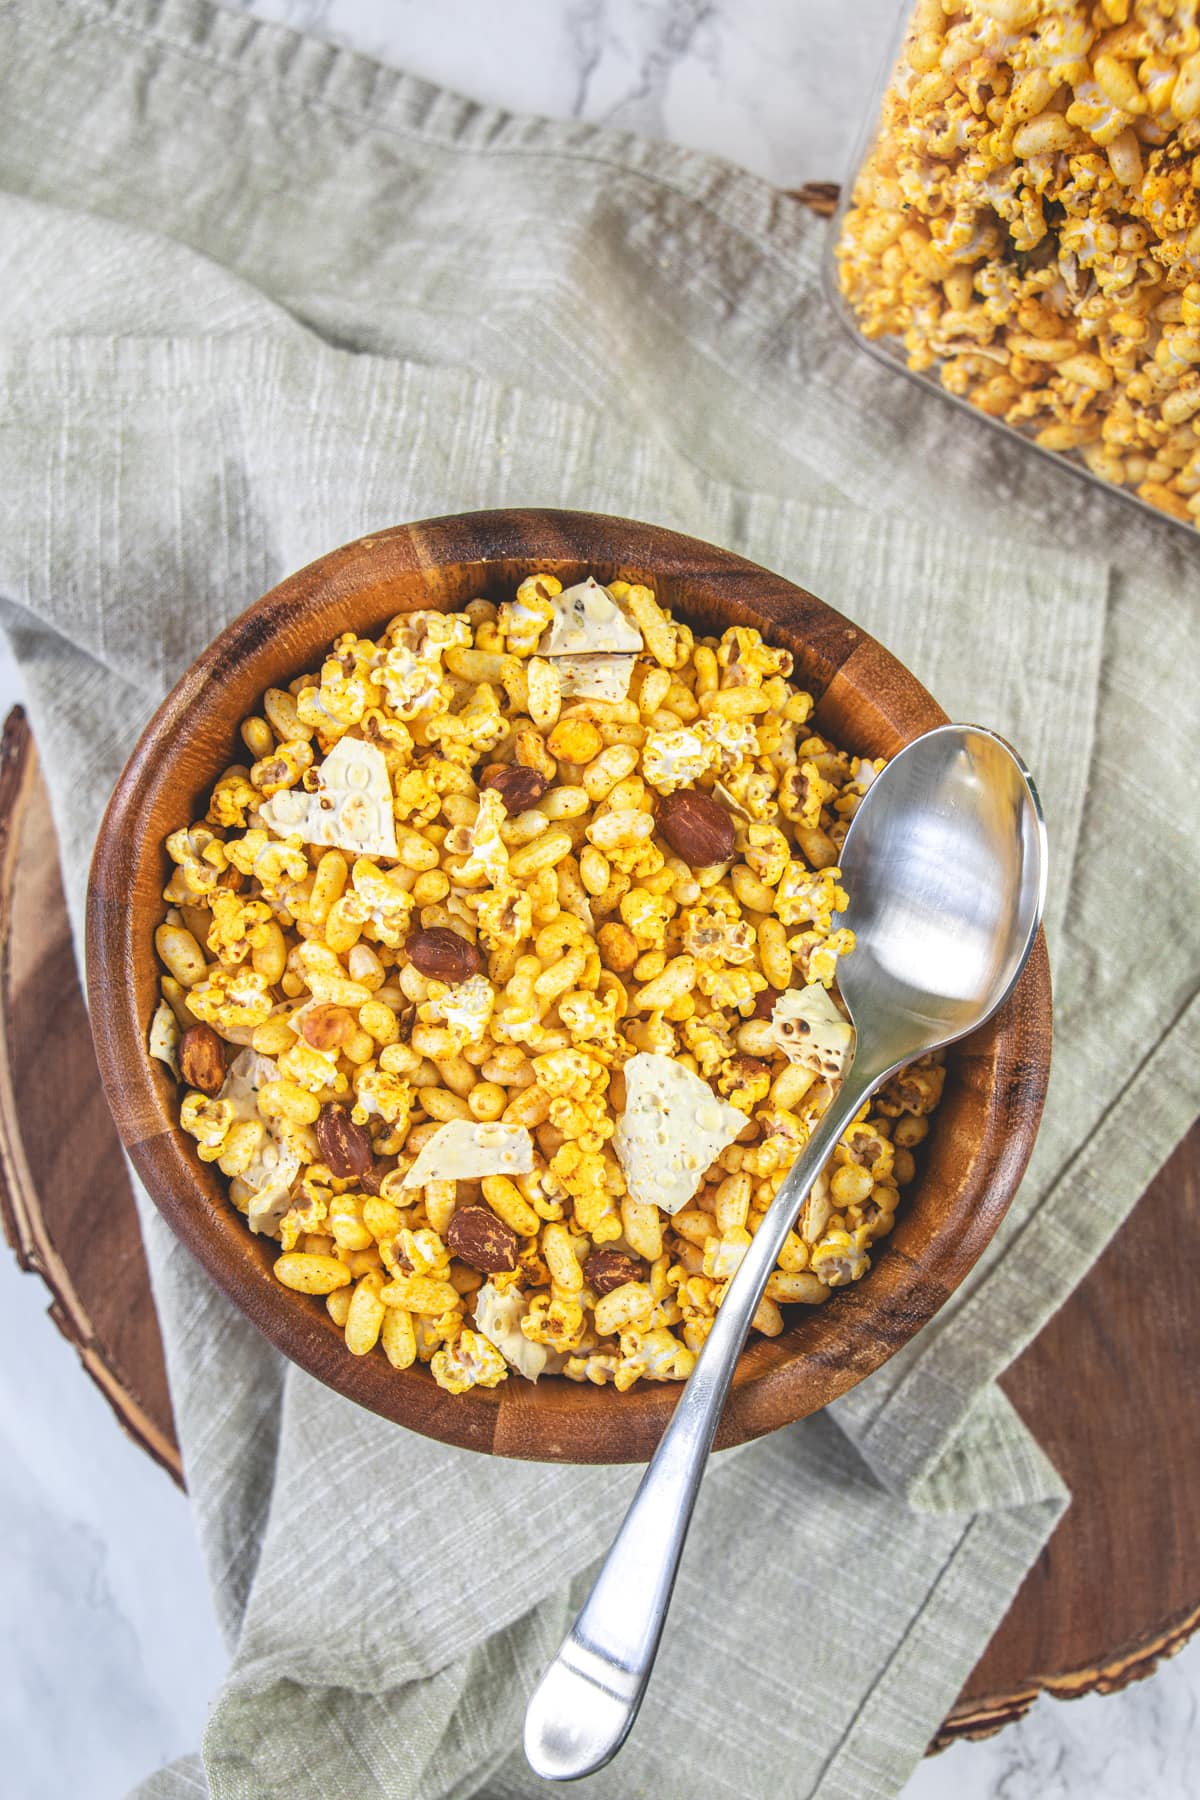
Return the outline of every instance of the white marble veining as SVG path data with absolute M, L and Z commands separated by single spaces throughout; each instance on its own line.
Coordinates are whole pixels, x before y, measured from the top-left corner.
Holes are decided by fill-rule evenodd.
M 5 1626 L 0 1638 L 0 1791 L 10 1800 L 116 1800 L 155 1768 L 195 1748 L 225 1662 L 186 1502 L 167 1477 L 118 1428 L 105 1400 L 80 1370 L 75 1353 L 48 1318 L 45 1289 L 2 1252 L 0 1260 L 0 1577 Z
M 1040 1698 L 1027 1718 L 983 1742 L 959 1744 L 924 1763 L 906 1785 L 899 1800 L 1195 1800 L 1198 1791 L 1196 1767 L 1200 1738 L 1200 1640 L 1195 1640 L 1151 1678 L 1110 1696 L 1092 1695 L 1069 1702 Z
M 186 1505 L 163 1474 L 126 1440 L 45 1313 L 45 1292 L 0 1253 L 0 1538 L 8 1630 L 0 1640 L 0 1791 L 14 1800 L 114 1800 L 154 1767 L 195 1747 L 224 1663 Z M 843 176 L 896 18 L 899 0 L 556 0 L 242 0 L 241 10 L 315 32 L 479 99 L 511 108 L 608 122 L 720 154 L 783 186 Z M 1041 1699 L 1026 1720 L 982 1744 L 958 1746 L 916 1771 L 901 1800 L 1187 1800 L 1198 1793 L 1199 1639 L 1156 1675 L 1116 1696 L 1061 1703 Z M 17 697 L 11 662 L 0 654 L 0 706 Z
M 586 118 L 720 154 L 787 188 L 807 180 L 838 179 L 845 171 L 897 22 L 896 0 L 602 0 L 240 0 L 240 9 L 347 43 L 397 67 L 510 110 Z

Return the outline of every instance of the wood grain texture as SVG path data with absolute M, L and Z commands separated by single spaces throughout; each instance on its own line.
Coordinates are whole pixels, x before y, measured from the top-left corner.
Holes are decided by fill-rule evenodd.
M 1179 1649 L 1195 1629 L 1200 1615 L 1200 1387 L 1196 1371 L 1196 1296 L 1200 1282 L 1200 1127 L 1193 1127 L 1086 1279 L 1002 1380 L 1002 1385 L 1067 1482 L 1074 1502 L 1033 1567 L 943 1729 L 943 1738 L 985 1734 L 1026 1711 L 1040 1691 L 1060 1696 L 1116 1691 Z
M 724 550 L 648 525 L 578 512 L 514 511 L 458 515 L 384 531 L 338 549 L 286 580 L 237 619 L 190 669 L 151 721 L 117 786 L 99 835 L 88 898 L 87 951 L 90 1008 L 100 1070 L 120 1136 L 156 1204 L 217 1282 L 271 1340 L 310 1372 L 365 1406 L 416 1430 L 472 1449 L 541 1460 L 619 1462 L 643 1459 L 654 1449 L 678 1396 L 671 1385 L 640 1387 L 625 1395 L 556 1378 L 449 1396 L 421 1366 L 398 1374 L 380 1355 L 353 1359 L 321 1302 L 286 1292 L 270 1275 L 275 1246 L 252 1236 L 226 1197 L 224 1180 L 175 1124 L 178 1094 L 168 1072 L 144 1054 L 159 979 L 151 946 L 169 866 L 162 845 L 168 832 L 202 813 L 211 783 L 242 752 L 236 729 L 266 689 L 316 665 L 329 642 L 346 628 L 369 634 L 400 610 L 457 606 L 476 595 L 504 598 L 531 569 L 555 573 L 565 585 L 581 578 L 647 580 L 681 616 L 706 632 L 746 623 L 794 652 L 797 679 L 817 698 L 816 722 L 853 752 L 887 756 L 946 716 L 920 685 L 881 645 L 807 591 Z M 752 1438 L 822 1407 L 883 1362 L 934 1314 L 983 1250 L 1009 1203 L 1031 1149 L 1045 1089 L 1050 1051 L 1050 990 L 1044 943 L 1040 940 L 1017 989 L 1001 1014 L 949 1055 L 946 1090 L 921 1173 L 868 1279 L 840 1292 L 824 1307 L 797 1315 L 779 1339 L 755 1341 L 743 1355 L 717 1441 L 722 1446 Z
M 99 1083 L 87 1016 L 79 988 L 49 805 L 23 715 L 18 709 L 7 719 L 0 748 L 0 1218 L 20 1267 L 41 1276 L 51 1293 L 50 1313 L 128 1433 L 178 1481 L 182 1480 L 163 1353 L 134 1203 L 119 1141 Z
M 1066 1697 L 1114 1690 L 1146 1675 L 1184 1643 L 1200 1617 L 1200 1467 L 1200 1387 L 1194 1379 L 1191 1322 L 1200 1270 L 1200 1128 L 1195 1128 L 1089 1275 L 1002 1382 L 1075 1496 L 932 1746 L 992 1734 L 1028 1710 L 1040 1692 Z M 72 1024 L 60 1035 L 52 1059 L 40 1053 L 36 1033 L 13 1029 L 18 1006 L 24 1019 L 44 1017 L 49 992 L 70 1022 L 83 1020 L 82 1003 L 71 966 L 65 909 L 56 870 L 47 867 L 54 834 L 25 726 L 14 714 L 0 756 L 0 1147 L 0 1205 L 17 1257 L 50 1285 L 52 1313 L 130 1433 L 179 1479 L 161 1347 L 133 1203 L 88 1038 Z M 64 1170 L 60 1144 L 63 1109 L 95 1126 L 89 1142 L 106 1146 L 89 1166 L 89 1205 L 111 1228 L 102 1245 L 76 1229 L 78 1169 Z
M 821 218 L 832 218 L 837 208 L 841 191 L 838 184 L 824 181 L 815 181 L 802 184 L 799 188 L 785 192 Z

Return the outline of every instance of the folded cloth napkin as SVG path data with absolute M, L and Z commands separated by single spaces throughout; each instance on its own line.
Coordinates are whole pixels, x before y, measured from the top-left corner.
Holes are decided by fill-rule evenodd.
M 1049 933 L 1058 994 L 1058 1047 L 1045 1123 L 1025 1184 L 977 1273 L 907 1349 L 826 1413 L 716 1460 L 706 1482 L 647 1707 L 618 1764 L 580 1784 L 599 1797 L 890 1796 L 910 1772 L 1066 1502 L 1057 1477 L 993 1381 L 1063 1299 L 1191 1121 L 1194 1091 L 1197 850 L 1182 813 L 1197 749 L 1188 603 L 1200 574 L 1198 543 L 1012 444 L 862 355 L 831 318 L 819 277 L 826 228 L 760 182 L 699 155 L 588 127 L 506 116 L 334 49 L 192 0 L 63 0 L 0 7 L 0 601 L 49 779 L 77 932 L 91 844 L 108 790 L 148 713 L 216 630 L 287 571 L 354 535 L 408 518 L 499 503 L 576 506 L 642 516 L 727 544 L 804 582 L 888 643 L 955 715 L 994 724 L 1021 745 L 1045 795 L 1053 853 Z M 147 1779 L 141 1795 L 356 1800 L 541 1794 L 519 1750 L 522 1707 L 616 1525 L 637 1471 L 508 1464 L 441 1447 L 371 1417 L 285 1364 L 212 1287 L 139 1194 L 185 1467 L 231 1665 L 197 1756 Z

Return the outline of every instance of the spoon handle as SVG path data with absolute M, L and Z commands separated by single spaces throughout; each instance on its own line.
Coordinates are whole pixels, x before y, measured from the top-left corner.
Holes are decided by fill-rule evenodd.
M 534 1693 L 526 1714 L 524 1743 L 527 1759 L 536 1773 L 549 1780 L 570 1780 L 589 1774 L 609 1761 L 622 1744 L 636 1717 L 649 1680 L 698 1491 L 738 1358 L 781 1248 L 814 1181 L 875 1083 L 852 1070 L 767 1210 L 717 1312 L 715 1322 L 585 1604 Z

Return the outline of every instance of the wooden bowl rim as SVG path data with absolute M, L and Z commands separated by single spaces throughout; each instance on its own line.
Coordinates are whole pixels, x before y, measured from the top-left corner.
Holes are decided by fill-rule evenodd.
M 114 790 L 97 837 L 86 900 L 87 990 L 98 1064 L 119 1136 L 152 1200 L 218 1285 L 279 1350 L 327 1385 L 387 1418 L 452 1445 L 535 1460 L 612 1463 L 642 1460 L 652 1452 L 676 1402 L 677 1386 L 643 1384 L 623 1395 L 554 1377 L 446 1396 L 421 1365 L 399 1374 L 380 1355 L 352 1358 L 323 1304 L 286 1291 L 270 1274 L 270 1256 L 228 1202 L 220 1173 L 199 1161 L 169 1112 L 176 1083 L 145 1054 L 145 1036 L 157 983 L 146 921 L 162 910 L 162 838 L 183 820 L 177 770 L 208 725 L 225 744 L 274 675 L 261 675 L 277 636 L 299 631 L 308 648 L 287 657 L 294 675 L 343 628 L 364 629 L 405 608 L 391 588 L 402 581 L 415 591 L 465 567 L 507 582 L 516 568 L 599 570 L 687 585 L 696 607 L 717 609 L 723 623 L 752 623 L 797 654 L 797 671 L 817 699 L 817 723 L 844 712 L 839 729 L 851 748 L 886 755 L 947 717 L 914 676 L 869 635 L 802 588 L 726 550 L 646 523 L 587 513 L 538 509 L 454 514 L 373 533 L 328 553 L 278 584 L 231 623 L 193 663 L 148 722 Z M 1044 939 L 1041 934 L 1016 990 L 999 1015 L 948 1053 L 947 1111 L 954 1082 L 982 1120 L 950 1185 L 932 1190 L 932 1170 L 907 1191 L 896 1231 L 883 1241 L 868 1277 L 799 1317 L 779 1338 L 752 1343 L 741 1359 L 716 1446 L 738 1444 L 818 1410 L 887 1360 L 932 1317 L 976 1261 L 1007 1210 L 1033 1148 L 1049 1072 L 1052 1002 Z M 199 795 L 231 758 L 209 751 L 193 791 Z M 245 708 L 222 700 L 229 682 L 253 690 Z M 427 590 L 414 603 L 438 604 Z

